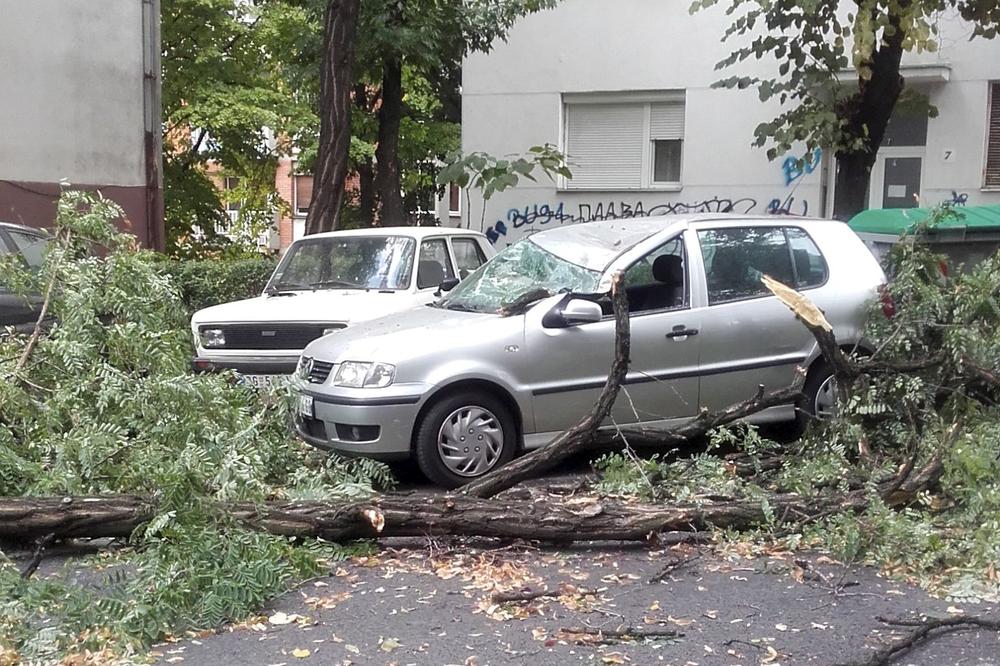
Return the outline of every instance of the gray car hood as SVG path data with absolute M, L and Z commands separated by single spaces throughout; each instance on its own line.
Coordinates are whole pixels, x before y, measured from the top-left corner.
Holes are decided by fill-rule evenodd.
M 330 362 L 339 363 L 347 360 L 397 363 L 422 356 L 482 344 L 490 339 L 508 338 L 512 335 L 523 336 L 523 316 L 503 318 L 493 313 L 463 312 L 427 306 L 421 306 L 361 323 L 315 340 L 304 349 L 303 355 Z

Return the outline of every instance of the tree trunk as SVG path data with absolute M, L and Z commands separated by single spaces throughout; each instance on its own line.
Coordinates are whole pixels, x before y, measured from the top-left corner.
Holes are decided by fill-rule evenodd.
M 284 536 L 315 537 L 337 542 L 361 538 L 442 536 L 451 535 L 532 539 L 560 542 L 608 540 L 646 540 L 662 532 L 698 532 L 710 528 L 748 529 L 764 523 L 771 514 L 796 522 L 807 522 L 840 510 L 863 510 L 871 501 L 867 490 L 803 497 L 792 493 L 768 495 L 767 508 L 760 499 L 705 502 L 701 504 L 645 505 L 598 498 L 574 498 L 563 503 L 552 498 L 496 501 L 461 495 L 388 495 L 354 503 L 300 502 L 235 503 L 217 506 L 219 512 L 249 528 Z M 0 538 L 26 539 L 85 537 L 126 537 L 156 515 L 156 505 L 148 499 L 132 496 L 93 496 L 89 497 L 34 497 L 0 498 Z M 943 468 L 937 458 L 920 470 L 882 484 L 882 494 L 887 506 L 898 507 L 910 503 L 918 493 L 937 481 Z
M 360 0 L 329 0 L 325 13 L 323 49 L 320 83 L 320 140 L 314 172 L 314 187 L 306 224 L 306 234 L 312 234 L 336 229 L 345 196 L 345 185 L 349 170 L 349 153 L 351 134 L 351 90 L 353 82 Z
M 846 221 L 867 208 L 867 196 L 871 170 L 884 137 L 886 128 L 904 86 L 904 81 L 900 73 L 900 65 L 906 34 L 901 26 L 898 14 L 890 14 L 890 24 L 894 29 L 893 34 L 885 36 L 877 51 L 873 53 L 870 79 L 859 77 L 859 94 L 852 99 L 848 125 L 848 135 L 864 139 L 864 149 L 853 152 L 840 151 L 836 155 L 837 167 L 833 214 L 834 218 Z
M 383 226 L 400 226 L 408 224 L 402 196 L 401 177 L 398 151 L 403 98 L 402 81 L 402 64 L 399 55 L 387 55 L 383 67 L 382 98 L 378 116 L 379 123 L 376 153 L 376 164 L 377 168 L 376 181 L 379 203 L 379 223 Z

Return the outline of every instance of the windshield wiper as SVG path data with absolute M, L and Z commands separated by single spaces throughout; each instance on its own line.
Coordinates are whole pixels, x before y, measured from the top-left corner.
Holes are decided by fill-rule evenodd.
M 277 283 L 267 289 L 265 293 L 268 295 L 289 295 L 298 290 L 307 290 L 311 287 L 297 283 Z
M 311 283 L 310 287 L 314 289 L 326 287 L 338 287 L 358 289 L 368 289 L 365 286 L 345 281 L 329 279 L 331 280 L 324 280 Z
M 450 303 L 437 306 L 442 307 L 449 310 L 465 312 L 479 312 L 479 310 L 470 306 L 464 304 L 458 303 Z

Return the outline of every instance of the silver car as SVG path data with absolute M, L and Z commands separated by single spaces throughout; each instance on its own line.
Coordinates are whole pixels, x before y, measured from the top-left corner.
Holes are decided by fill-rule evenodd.
M 591 409 L 607 377 L 613 353 L 614 324 L 608 292 L 613 273 L 624 270 L 631 317 L 631 365 L 625 384 L 607 424 L 668 424 L 695 416 L 701 406 L 716 410 L 750 397 L 760 383 L 773 390 L 792 383 L 797 365 L 808 368 L 803 404 L 774 407 L 751 418 L 758 423 L 804 420 L 835 408 L 831 373 L 820 357 L 813 337 L 760 282 L 764 273 L 806 293 L 825 313 L 843 345 L 860 344 L 867 304 L 885 279 L 880 267 L 858 237 L 842 222 L 798 218 L 694 215 L 607 221 L 565 226 L 536 233 L 505 249 L 438 302 L 364 323 L 313 342 L 304 351 L 299 364 L 297 433 L 315 446 L 384 459 L 415 458 L 426 477 L 443 486 L 458 486 L 512 459 L 518 452 L 543 445 Z M 505 317 L 500 307 L 528 294 L 528 305 Z

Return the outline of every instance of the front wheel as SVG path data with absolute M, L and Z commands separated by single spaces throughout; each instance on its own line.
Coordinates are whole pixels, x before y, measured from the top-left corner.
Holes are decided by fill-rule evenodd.
M 502 401 L 487 392 L 471 391 L 448 396 L 434 403 L 424 416 L 418 428 L 416 438 L 416 458 L 421 471 L 434 483 L 449 488 L 461 486 L 481 476 L 513 459 L 516 446 L 516 427 L 510 411 Z
M 810 422 L 830 420 L 838 414 L 838 391 L 836 379 L 831 368 L 821 359 L 816 366 L 810 371 L 803 388 L 803 398 L 796 406 L 796 419 L 795 426 L 800 436 Z

